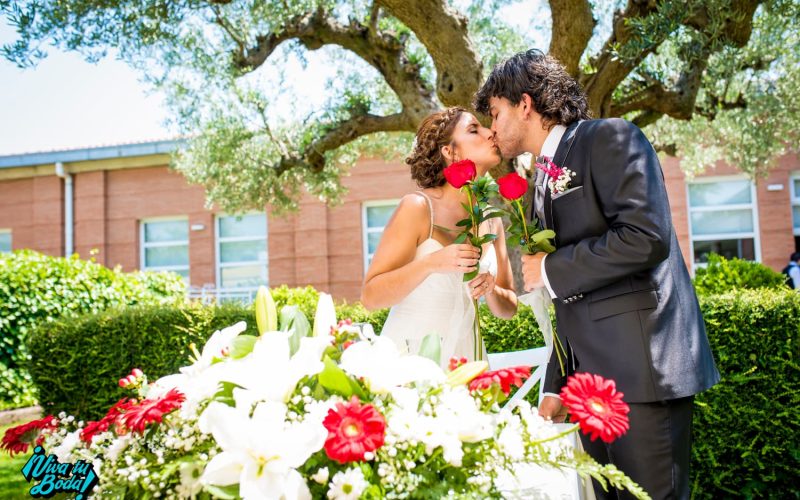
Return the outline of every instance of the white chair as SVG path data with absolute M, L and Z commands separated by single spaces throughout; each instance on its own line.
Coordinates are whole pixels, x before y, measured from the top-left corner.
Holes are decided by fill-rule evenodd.
M 516 401 L 524 398 L 533 387 L 537 381 L 540 381 L 539 396 L 538 401 L 541 402 L 544 390 L 544 378 L 548 360 L 547 347 L 540 347 L 531 349 L 498 353 L 488 353 L 488 361 L 490 370 L 497 370 L 517 366 L 531 366 L 532 370 L 531 375 L 509 400 L 505 405 L 512 405 Z

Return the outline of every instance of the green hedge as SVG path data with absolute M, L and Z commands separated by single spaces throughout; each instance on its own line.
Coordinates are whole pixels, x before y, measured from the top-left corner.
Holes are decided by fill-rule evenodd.
M 51 257 L 29 250 L 21 250 L 11 253 L 0 253 L 0 409 L 28 405 L 35 402 L 35 395 L 30 376 L 24 366 L 30 358 L 24 344 L 29 332 L 38 325 L 54 321 L 58 318 L 100 311 L 109 307 L 123 305 L 174 303 L 184 297 L 184 286 L 180 276 L 170 273 L 124 273 L 104 267 L 92 261 L 80 260 L 77 255 L 70 258 Z
M 695 498 L 743 497 L 798 498 L 800 494 L 795 478 L 800 467 L 800 369 L 797 358 L 800 327 L 800 295 L 791 290 L 741 290 L 717 296 L 701 297 L 701 304 L 713 352 L 722 376 L 721 383 L 696 397 L 693 431 L 694 440 L 692 472 Z
M 182 366 L 189 364 L 189 343 L 201 346 L 214 331 L 241 321 L 248 323 L 248 333 L 256 334 L 253 305 L 226 304 L 221 306 L 207 306 L 194 303 L 180 307 L 140 307 L 106 311 L 98 314 L 63 320 L 38 329 L 31 335 L 28 344 L 33 357 L 30 370 L 40 395 L 39 401 L 47 413 L 64 411 L 88 420 L 102 416 L 110 405 L 122 396 L 116 380 L 129 373 L 132 368 L 139 367 L 152 379 L 176 372 Z M 489 351 L 500 351 L 542 345 L 541 335 L 537 337 L 530 309 L 509 321 L 493 318 L 485 307 L 481 311 Z M 295 289 L 282 286 L 271 291 L 279 308 L 286 304 L 295 304 L 313 321 L 318 294 L 312 287 Z M 337 318 L 350 318 L 357 322 L 370 322 L 378 333 L 385 321 L 388 309 L 371 313 L 359 304 L 339 304 L 337 308 Z
M 709 295 L 726 293 L 734 289 L 748 289 L 769 288 L 782 290 L 788 288 L 785 283 L 785 276 L 760 263 L 736 258 L 728 260 L 721 256 L 713 253 L 709 255 L 707 267 L 697 267 L 693 283 L 698 295 Z

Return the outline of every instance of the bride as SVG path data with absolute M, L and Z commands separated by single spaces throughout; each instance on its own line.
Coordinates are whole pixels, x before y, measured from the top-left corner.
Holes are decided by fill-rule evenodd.
M 424 337 L 431 333 L 439 334 L 441 342 L 441 360 L 444 368 L 452 356 L 473 360 L 482 354 L 477 352 L 473 327 L 475 315 L 473 300 L 483 297 L 494 316 L 509 319 L 515 314 L 517 303 L 501 219 L 497 218 L 486 220 L 480 229 L 480 234 L 493 233 L 498 237 L 483 247 L 480 262 L 478 249 L 469 244 L 453 244 L 460 230 L 455 223 L 467 216 L 461 203 L 468 203 L 466 195 L 446 182 L 442 172 L 446 166 L 461 159 L 470 159 L 476 164 L 478 176 L 482 176 L 502 160 L 490 130 L 482 126 L 474 116 L 462 108 L 452 107 L 428 116 L 419 126 L 413 151 L 406 161 L 420 190 L 404 196 L 386 227 L 367 273 L 360 301 L 369 309 L 392 307 L 380 335 L 393 339 L 401 351 L 417 354 Z M 478 265 L 480 270 L 478 276 L 466 283 L 462 280 L 464 274 L 475 270 Z

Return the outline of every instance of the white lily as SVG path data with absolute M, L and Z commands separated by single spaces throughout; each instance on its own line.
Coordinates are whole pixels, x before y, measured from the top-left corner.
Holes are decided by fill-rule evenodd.
M 293 357 L 290 353 L 289 338 L 290 332 L 265 332 L 257 339 L 252 352 L 244 358 L 228 362 L 221 380 L 232 382 L 249 391 L 252 402 L 264 400 L 279 402 L 285 402 L 302 378 L 319 373 L 324 366 L 321 360 L 323 351 L 331 342 L 331 336 L 307 337 L 300 339 L 300 347 Z
M 322 336 L 330 336 L 331 328 L 337 325 L 336 313 L 332 297 L 326 293 L 320 293 L 314 320 L 313 330 L 313 334 L 315 337 Z
M 357 377 L 363 377 L 367 382 L 371 391 L 381 394 L 389 392 L 394 388 L 417 382 L 440 383 L 445 380 L 445 375 L 439 366 L 430 359 L 414 355 L 401 355 L 393 341 L 387 338 L 377 337 L 371 342 L 363 341 L 357 342 L 344 351 L 340 365 L 342 369 Z
M 204 484 L 225 486 L 239 483 L 239 495 L 244 499 L 270 498 L 291 500 L 312 498 L 304 479 L 297 470 L 311 455 L 321 449 L 327 436 L 327 431 L 321 424 L 312 422 L 290 423 L 286 422 L 286 407 L 283 403 L 269 402 L 258 404 L 251 418 L 245 411 L 212 401 L 203 415 L 212 434 L 222 451 L 213 458 L 206 467 L 201 480 Z
M 246 330 L 246 323 L 242 321 L 231 326 L 215 332 L 208 340 L 204 346 L 201 353 L 200 358 L 196 360 L 194 364 L 180 369 L 181 372 L 190 376 L 195 375 L 211 366 L 215 358 L 219 359 L 223 359 L 231 348 L 232 340 Z

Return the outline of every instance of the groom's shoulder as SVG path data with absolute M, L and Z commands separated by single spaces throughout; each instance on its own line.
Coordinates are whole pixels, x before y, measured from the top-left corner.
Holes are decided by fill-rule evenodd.
M 615 135 L 621 134 L 624 135 L 641 134 L 641 130 L 636 125 L 629 121 L 621 118 L 599 118 L 585 121 L 587 131 L 586 132 L 590 134 Z
M 585 138 L 586 143 L 599 146 L 624 145 L 636 144 L 642 147 L 646 147 L 651 143 L 638 126 L 627 120 L 619 118 L 602 118 L 600 119 L 587 120 L 585 129 L 581 135 Z M 580 128 L 584 128 L 582 124 Z

